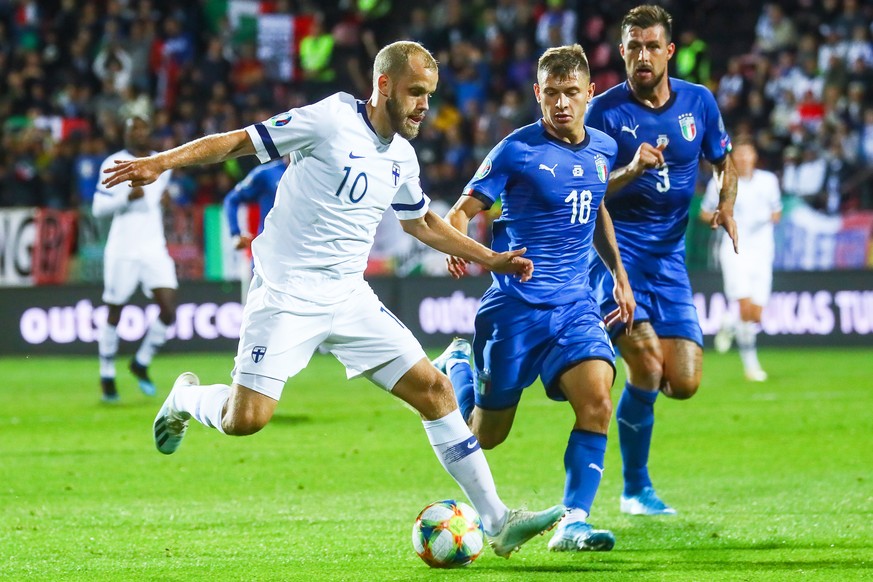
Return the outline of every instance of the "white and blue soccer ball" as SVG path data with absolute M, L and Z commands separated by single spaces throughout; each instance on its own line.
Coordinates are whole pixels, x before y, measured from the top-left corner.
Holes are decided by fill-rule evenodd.
M 454 568 L 468 565 L 481 555 L 485 545 L 485 536 L 480 517 L 474 509 L 467 504 L 453 500 L 442 500 L 427 505 L 416 518 L 412 531 L 412 540 L 415 551 L 429 566 L 436 568 Z

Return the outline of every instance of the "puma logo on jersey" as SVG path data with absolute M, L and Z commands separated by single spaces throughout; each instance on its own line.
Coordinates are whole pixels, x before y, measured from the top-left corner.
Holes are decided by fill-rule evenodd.
M 634 139 L 638 139 L 637 138 L 636 132 L 639 127 L 639 123 L 632 128 L 632 129 L 628 127 L 623 125 L 621 128 L 621 132 L 626 132 L 631 134 L 634 138 Z
M 546 165 L 541 163 L 538 169 L 543 170 L 549 171 L 552 175 L 554 178 L 555 176 L 555 169 L 557 166 L 557 164 L 551 167 L 546 166 Z

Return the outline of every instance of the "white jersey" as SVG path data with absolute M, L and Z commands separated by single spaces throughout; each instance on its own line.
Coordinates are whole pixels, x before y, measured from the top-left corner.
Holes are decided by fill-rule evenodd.
M 96 217 L 113 216 L 105 250 L 107 256 L 130 258 L 147 256 L 157 254 L 166 254 L 166 242 L 164 234 L 161 199 L 168 186 L 172 173 L 168 171 L 160 175 L 155 182 L 143 187 L 145 196 L 129 202 L 128 197 L 132 189 L 126 181 L 109 188 L 98 182 L 91 209 Z M 105 169 L 114 165 L 114 160 L 128 160 L 137 158 L 125 149 L 108 156 L 101 165 L 99 175 L 102 179 Z
M 772 262 L 774 251 L 774 230 L 772 215 L 782 210 L 781 196 L 778 177 L 771 172 L 756 169 L 750 178 L 739 178 L 734 209 L 734 217 L 737 227 L 741 257 L 758 257 Z M 717 207 L 719 199 L 718 186 L 714 178 L 708 183 L 701 209 L 712 213 Z M 733 253 L 733 246 L 729 237 L 722 236 L 722 251 Z
M 383 213 L 390 204 L 399 220 L 417 219 L 427 213 L 429 200 L 421 189 L 419 178 L 420 170 L 415 151 L 407 140 L 396 134 L 389 142 L 379 137 L 368 120 L 365 103 L 345 93 L 338 93 L 314 104 L 291 110 L 246 128 L 262 163 L 291 153 L 291 163 L 280 180 L 274 206 L 266 218 L 263 232 L 253 241 L 255 271 L 269 287 L 291 293 L 295 280 L 308 273 L 329 279 L 362 279 L 376 230 Z M 292 293 L 299 295 L 307 291 L 297 284 Z

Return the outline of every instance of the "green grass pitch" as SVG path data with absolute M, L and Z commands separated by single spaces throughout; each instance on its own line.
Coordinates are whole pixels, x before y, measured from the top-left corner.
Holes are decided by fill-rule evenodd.
M 257 436 L 231 438 L 193 424 L 179 452 L 167 458 L 154 450 L 150 430 L 153 417 L 176 374 L 190 368 L 206 383 L 227 382 L 231 355 L 158 356 L 151 371 L 163 388 L 155 400 L 141 395 L 119 361 L 120 406 L 98 403 L 97 358 L 0 358 L 0 580 L 98 580 L 514 580 L 853 580 L 873 577 L 873 355 L 870 350 L 836 350 L 763 350 L 761 358 L 772 379 L 763 385 L 744 382 L 736 354 L 707 354 L 701 393 L 686 403 L 659 398 L 651 472 L 661 495 L 681 512 L 673 518 L 628 517 L 619 513 L 620 456 L 613 422 L 605 475 L 591 518 L 596 526 L 612 528 L 618 541 L 612 553 L 552 554 L 546 548 L 547 537 L 534 539 L 508 561 L 487 551 L 474 565 L 459 571 L 432 571 L 414 554 L 409 536 L 415 515 L 428 502 L 461 494 L 434 457 L 416 415 L 365 381 L 346 381 L 341 366 L 330 357 L 316 356 L 309 368 L 288 384 L 274 421 Z M 560 501 L 563 487 L 563 453 L 571 422 L 569 406 L 547 401 L 538 385 L 525 393 L 511 438 L 488 455 L 501 495 L 508 504 L 542 508 Z M 625 377 L 620 373 L 613 392 L 617 399 Z

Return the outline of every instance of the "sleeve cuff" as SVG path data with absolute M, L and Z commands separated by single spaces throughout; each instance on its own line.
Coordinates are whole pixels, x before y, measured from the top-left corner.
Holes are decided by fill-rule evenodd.
M 391 205 L 397 218 L 400 220 L 413 220 L 422 217 L 428 212 L 430 199 L 426 195 L 422 193 L 422 198 L 418 203 L 412 204 L 403 204 L 395 203 Z
M 255 124 L 246 127 L 245 129 L 249 136 L 256 150 L 256 155 L 260 162 L 263 163 L 270 161 L 272 159 L 265 145 L 261 135 Z

